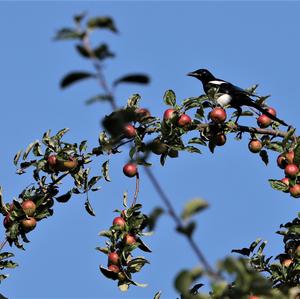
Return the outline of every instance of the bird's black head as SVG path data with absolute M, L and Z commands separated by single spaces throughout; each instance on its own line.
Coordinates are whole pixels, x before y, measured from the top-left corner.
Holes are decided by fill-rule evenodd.
M 186 75 L 194 77 L 202 81 L 202 83 L 205 83 L 213 80 L 216 78 L 206 69 L 198 69 L 198 70 L 191 72 L 190 72 Z

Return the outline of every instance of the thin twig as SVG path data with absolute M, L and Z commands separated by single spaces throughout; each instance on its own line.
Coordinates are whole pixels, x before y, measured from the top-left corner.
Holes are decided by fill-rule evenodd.
M 0 247 L 0 251 L 2 251 L 2 250 L 7 243 L 8 242 L 7 239 L 1 243 Z
M 181 220 L 177 214 L 176 214 L 175 210 L 172 205 L 171 201 L 163 190 L 158 181 L 154 175 L 149 167 L 144 167 L 145 171 L 151 182 L 154 187 L 165 205 L 167 207 L 169 214 L 175 222 L 177 226 L 177 228 L 179 228 L 183 227 L 183 224 Z M 198 246 L 194 240 L 192 236 L 184 235 L 186 236 L 191 247 L 205 268 L 208 273 L 209 274 L 216 278 L 220 278 L 218 274 L 216 273 L 215 272 L 206 259 L 200 248 Z
M 100 62 L 90 44 L 89 34 L 87 32 L 83 40 L 83 46 L 88 53 L 92 61 L 94 67 L 97 73 L 96 75 L 98 79 L 98 81 L 103 90 L 106 92 L 110 99 L 109 102 L 111 106 L 112 110 L 116 110 L 117 106 L 114 99 L 113 91 L 109 88 L 105 77 L 103 72 L 102 71 L 102 66 Z
M 245 126 L 241 125 L 237 125 L 232 127 L 230 132 L 235 132 L 233 133 L 240 132 L 246 132 L 258 134 L 263 135 L 268 135 L 276 137 L 280 137 L 284 138 L 288 136 L 289 133 L 284 131 L 270 129 L 266 129 L 254 127 Z M 206 123 L 204 124 L 199 124 L 190 128 L 189 131 L 192 131 L 197 130 L 202 131 L 211 126 L 215 126 L 214 124 L 210 123 Z M 161 128 L 153 127 L 152 128 L 148 128 L 145 130 L 145 134 L 149 134 L 157 132 L 159 132 Z M 296 137 L 294 135 L 289 138 L 292 140 Z

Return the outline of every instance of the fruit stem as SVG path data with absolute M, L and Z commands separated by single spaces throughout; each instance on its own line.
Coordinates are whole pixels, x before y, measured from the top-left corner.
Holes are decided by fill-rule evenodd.
M 138 196 L 139 190 L 139 180 L 140 182 L 139 176 L 139 172 L 137 172 L 136 177 L 136 185 L 134 197 L 132 205 L 133 206 L 136 204 Z
M 149 167 L 144 167 L 146 173 L 152 184 L 156 190 L 163 202 L 166 206 L 171 217 L 175 222 L 178 228 L 183 227 L 183 223 L 179 217 L 176 213 L 174 208 L 172 205 L 171 201 L 163 190 L 158 181 L 154 175 Z M 220 276 L 215 272 L 196 243 L 192 236 L 185 235 L 187 238 L 190 245 L 192 249 L 195 253 L 199 260 L 201 262 L 208 274 L 210 274 L 214 279 L 219 280 Z

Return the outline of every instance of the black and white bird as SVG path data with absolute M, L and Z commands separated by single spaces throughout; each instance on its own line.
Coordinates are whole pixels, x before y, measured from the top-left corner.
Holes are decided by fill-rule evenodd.
M 214 77 L 208 70 L 204 69 L 199 69 L 189 73 L 186 75 L 194 77 L 201 81 L 203 85 L 204 92 L 207 94 L 211 88 L 217 88 L 219 96 L 216 100 L 217 104 L 223 107 L 228 106 L 236 109 L 238 114 L 238 119 L 242 111 L 242 106 L 247 106 L 252 107 L 258 110 L 273 120 L 285 126 L 288 126 L 285 122 L 279 119 L 275 116 L 271 114 L 265 109 L 252 100 L 250 96 L 255 96 L 254 95 L 241 88 L 234 85 L 224 80 L 219 79 Z

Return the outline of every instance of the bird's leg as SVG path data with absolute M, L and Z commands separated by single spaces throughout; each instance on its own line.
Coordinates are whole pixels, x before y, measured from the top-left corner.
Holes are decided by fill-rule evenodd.
M 242 112 L 242 108 L 238 106 L 237 108 L 236 106 L 237 112 L 237 117 L 235 123 L 235 125 L 238 125 L 238 121 L 240 116 L 241 116 Z

